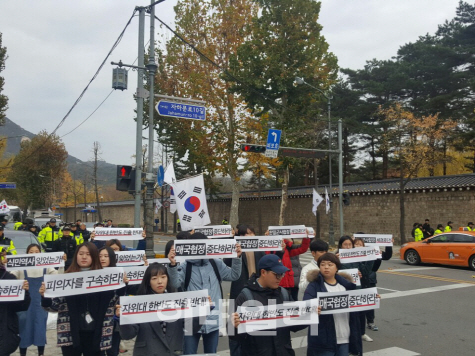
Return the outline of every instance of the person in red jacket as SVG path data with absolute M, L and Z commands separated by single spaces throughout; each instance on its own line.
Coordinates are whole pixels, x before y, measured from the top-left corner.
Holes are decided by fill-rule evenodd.
M 294 276 L 294 272 L 292 266 L 291 257 L 297 256 L 304 253 L 308 250 L 310 243 L 311 238 L 303 238 L 300 247 L 296 248 L 292 248 L 293 244 L 294 244 L 292 240 L 288 239 L 284 239 L 282 245 L 283 251 L 275 253 L 282 259 L 282 264 L 289 269 L 285 274 L 280 283 L 280 286 L 287 289 L 291 293 L 293 300 L 298 300 L 298 286 L 295 285 Z M 268 255 L 271 252 L 267 252 Z M 268 233 L 266 231 L 266 236 Z

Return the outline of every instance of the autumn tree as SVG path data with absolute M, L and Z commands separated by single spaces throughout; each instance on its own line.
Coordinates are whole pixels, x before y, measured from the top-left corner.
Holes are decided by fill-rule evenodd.
M 62 141 L 59 136 L 42 131 L 30 141 L 26 140 L 22 142 L 20 151 L 13 161 L 8 179 L 17 183 L 17 188 L 15 191 L 15 196 L 17 203 L 23 210 L 49 207 L 53 203 L 54 195 L 59 182 L 62 178 L 67 165 L 66 161 L 68 154 Z
M 231 57 L 231 71 L 237 79 L 227 78 L 234 83 L 233 90 L 244 97 L 248 106 L 258 118 L 267 113 L 269 117 L 269 126 L 283 130 L 281 145 L 286 146 L 300 147 L 302 134 L 309 126 L 308 118 L 317 116 L 320 111 L 314 102 L 324 100 L 320 95 L 316 96 L 314 91 L 303 85 L 295 87 L 294 82 L 296 76 L 305 78 L 308 83 L 325 91 L 335 82 L 337 71 L 337 59 L 329 50 L 329 46 L 321 33 L 322 27 L 318 22 L 321 3 L 310 0 L 258 0 L 259 12 L 249 24 L 251 34 L 239 48 L 235 56 Z M 279 223 L 284 225 L 284 219 L 290 170 L 297 160 L 283 159 L 279 174 L 282 178 L 282 200 Z
M 166 55 L 159 52 L 159 72 L 156 82 L 161 94 L 205 100 L 207 109 L 207 117 L 205 122 L 190 120 L 165 118 L 161 117 L 156 121 L 159 140 L 176 154 L 175 164 L 178 176 L 184 169 L 188 175 L 205 173 L 205 182 L 208 189 L 212 184 L 212 177 L 217 174 L 229 176 L 232 182 L 232 200 L 229 220 L 232 225 L 238 224 L 238 216 L 240 185 L 239 159 L 242 155 L 238 145 L 244 141 L 249 121 L 253 119 L 239 96 L 230 92 L 230 84 L 222 78 L 228 66 L 231 53 L 235 53 L 238 47 L 248 35 L 246 24 L 250 22 L 255 11 L 255 4 L 245 0 L 181 0 L 175 8 L 176 16 L 176 31 L 215 64 L 210 62 L 186 45 L 176 36 L 167 43 Z
M 4 79 L 1 75 L 0 78 L 0 125 L 4 125 L 5 117 L 5 113 L 8 107 L 7 105 L 8 101 L 8 97 L 3 94 Z M 5 64 L 6 60 L 8 57 L 6 51 L 7 51 L 6 47 L 2 46 L 2 34 L 0 31 L 0 74 L 5 68 Z

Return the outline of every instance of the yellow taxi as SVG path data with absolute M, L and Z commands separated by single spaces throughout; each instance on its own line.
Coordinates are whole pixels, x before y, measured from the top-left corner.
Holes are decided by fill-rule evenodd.
M 475 232 L 463 231 L 451 231 L 442 233 L 418 242 L 411 242 L 401 245 L 400 258 L 404 260 L 410 265 L 417 265 L 420 263 L 430 263 L 459 266 L 468 266 L 470 269 L 475 270 Z

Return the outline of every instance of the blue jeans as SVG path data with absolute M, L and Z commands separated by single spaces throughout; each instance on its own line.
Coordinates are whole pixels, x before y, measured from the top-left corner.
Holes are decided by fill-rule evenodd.
M 349 345 L 348 343 L 346 344 L 337 344 L 335 352 L 331 351 L 308 350 L 307 355 L 310 356 L 348 356 L 349 354 Z
M 197 333 L 192 335 L 184 337 L 184 355 L 190 355 L 197 354 L 198 346 L 200 338 L 203 337 L 203 343 L 204 353 L 216 353 L 219 339 L 219 329 L 214 331 L 207 334 Z

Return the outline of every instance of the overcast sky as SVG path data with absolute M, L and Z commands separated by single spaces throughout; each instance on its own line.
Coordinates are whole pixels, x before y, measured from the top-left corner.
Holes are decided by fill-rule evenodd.
M 82 0 L 78 1 L 50 0 L 32 1 L 0 0 L 0 30 L 3 34 L 3 45 L 7 47 L 8 60 L 3 75 L 6 81 L 3 93 L 9 97 L 9 108 L 6 116 L 25 129 L 34 133 L 44 130 L 51 132 L 63 118 L 96 71 L 129 19 L 136 5 L 144 6 L 150 3 L 145 0 Z M 459 0 L 322 0 L 320 22 L 331 51 L 337 55 L 340 67 L 359 69 L 371 58 L 388 59 L 395 55 L 399 47 L 427 33 L 433 34 L 437 29 L 437 25 L 454 17 Z M 132 156 L 135 152 L 135 131 L 134 110 L 136 104 L 132 97 L 137 84 L 136 72 L 129 72 L 129 91 L 115 91 L 91 118 L 72 133 L 63 137 L 68 153 L 82 160 L 91 160 L 94 140 L 101 143 L 103 160 L 115 164 L 128 164 L 133 162 Z M 112 71 L 111 60 L 131 63 L 137 58 L 138 17 L 135 17 L 118 46 L 79 104 L 72 112 L 58 132 L 60 136 L 67 134 L 89 116 L 111 91 Z M 178 1 L 168 0 L 156 7 L 156 15 L 171 26 L 174 21 L 173 7 Z M 157 23 L 157 32 L 169 39 L 170 35 L 165 29 L 159 29 Z M 145 37 L 148 42 L 149 33 L 147 28 Z M 148 131 L 143 136 L 148 137 Z

